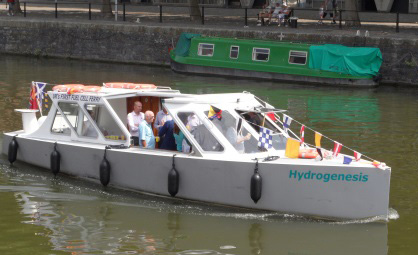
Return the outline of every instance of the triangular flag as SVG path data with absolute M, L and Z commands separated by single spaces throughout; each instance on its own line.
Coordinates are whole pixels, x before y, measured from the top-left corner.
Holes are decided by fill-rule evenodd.
M 322 134 L 321 134 L 317 132 L 315 132 L 315 143 L 316 147 L 320 148 L 321 146 L 321 142 Z
M 305 127 L 306 126 L 302 125 L 300 131 L 301 144 L 305 143 L 304 142 L 304 133 Z
M 353 159 L 350 157 L 344 156 L 344 159 L 343 164 L 350 164 L 351 163 Z
M 362 155 L 362 154 L 356 151 L 354 151 L 354 157 L 356 161 L 359 161 Z
M 341 151 L 342 146 L 343 145 L 335 141 L 334 143 L 333 156 L 333 157 L 337 157 L 340 151 Z
M 323 159 L 322 149 L 321 148 L 317 148 L 317 151 L 321 159 L 322 161 Z
M 299 156 L 300 142 L 297 140 L 292 138 L 288 138 L 287 141 L 286 145 L 285 156 L 289 158 L 298 158 Z
M 211 120 L 216 119 L 214 118 L 218 118 L 220 121 L 222 118 L 222 110 L 220 110 L 220 109 L 213 106 L 210 106 L 210 109 L 208 114 L 208 118 Z
M 277 120 L 277 119 L 274 113 L 272 112 L 266 113 L 266 115 L 274 122 L 278 121 Z

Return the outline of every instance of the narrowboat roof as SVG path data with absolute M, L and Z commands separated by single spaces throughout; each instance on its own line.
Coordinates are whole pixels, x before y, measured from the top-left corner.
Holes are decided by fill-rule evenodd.
M 302 43 L 298 42 L 283 41 L 256 39 L 246 39 L 232 38 L 210 37 L 194 37 L 193 40 L 205 42 L 210 42 L 217 43 L 215 42 L 226 43 L 233 43 L 246 44 L 254 46 L 254 45 L 259 46 L 265 45 L 266 46 L 281 46 L 292 45 L 292 48 L 296 49 L 301 48 L 305 49 L 313 44 Z

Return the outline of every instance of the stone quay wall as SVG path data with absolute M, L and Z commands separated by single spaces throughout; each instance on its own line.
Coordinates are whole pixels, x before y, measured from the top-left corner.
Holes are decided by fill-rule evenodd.
M 0 19 L 0 53 L 25 55 L 43 57 L 53 57 L 99 61 L 168 66 L 170 62 L 168 51 L 170 45 L 175 44 L 181 32 L 197 33 L 210 36 L 241 38 L 252 38 L 272 40 L 280 40 L 280 31 L 258 31 L 254 29 L 237 29 L 190 27 L 174 27 L 154 25 L 133 24 L 105 22 L 97 23 L 74 21 L 62 21 L 18 19 Z M 351 35 L 331 34 L 322 34 L 296 30 L 283 33 L 285 41 L 302 42 L 320 44 L 326 43 L 341 44 L 348 46 L 363 46 L 378 47 L 382 52 L 384 61 L 381 70 L 383 77 L 382 82 L 399 85 L 418 85 L 418 38 L 372 37 L 358 37 Z

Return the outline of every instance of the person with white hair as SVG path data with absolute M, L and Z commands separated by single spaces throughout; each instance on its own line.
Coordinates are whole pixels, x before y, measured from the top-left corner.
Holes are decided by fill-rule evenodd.
M 140 147 L 151 149 L 155 149 L 155 138 L 152 127 L 152 123 L 154 119 L 154 113 L 151 111 L 146 111 L 145 114 L 145 121 L 140 122 L 139 131 L 139 136 L 140 144 L 139 142 Z

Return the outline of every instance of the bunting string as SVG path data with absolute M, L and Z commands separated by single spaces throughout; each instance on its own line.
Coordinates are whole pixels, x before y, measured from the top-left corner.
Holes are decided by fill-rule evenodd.
M 353 149 L 342 144 L 318 132 L 302 123 L 292 118 L 291 117 L 291 122 L 295 122 L 301 126 L 303 126 L 303 131 L 306 129 L 319 134 L 324 138 L 334 143 L 335 144 L 339 144 L 339 150 L 338 152 L 343 148 L 347 149 L 353 153 L 355 161 L 359 161 L 361 157 L 365 158 L 373 162 L 377 161 L 363 154 L 358 153 L 358 152 Z M 279 130 L 284 132 L 285 133 L 291 134 L 301 142 L 302 142 L 302 138 L 295 134 L 290 128 L 285 126 L 290 126 L 290 123 L 285 123 L 281 121 L 281 119 L 285 119 L 285 115 L 286 117 L 290 117 L 283 113 L 283 118 L 279 118 L 281 117 L 275 112 L 274 113 L 276 116 L 277 122 L 276 120 L 275 125 L 278 121 L 284 128 L 284 130 L 282 130 L 277 124 L 276 126 Z M 316 148 L 318 148 L 318 146 L 310 144 L 305 142 L 303 137 L 303 143 L 309 146 Z M 259 100 L 260 100 L 265 103 L 264 101 L 257 97 L 255 97 Z M 303 133 L 304 136 L 304 132 Z

